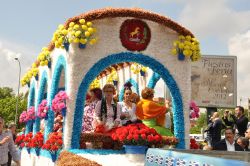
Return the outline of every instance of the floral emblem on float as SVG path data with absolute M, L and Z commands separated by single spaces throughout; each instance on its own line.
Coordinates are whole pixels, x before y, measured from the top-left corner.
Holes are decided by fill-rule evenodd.
M 140 20 L 134 19 L 129 19 L 125 21 L 124 21 L 120 29 L 120 38 L 123 46 L 129 50 L 132 51 L 141 51 L 146 49 L 149 42 L 150 42 L 151 34 L 150 30 L 147 24 L 144 22 Z

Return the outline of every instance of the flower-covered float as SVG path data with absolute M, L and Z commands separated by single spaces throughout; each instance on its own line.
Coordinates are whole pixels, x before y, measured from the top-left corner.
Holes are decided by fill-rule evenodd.
M 192 33 L 177 23 L 163 16 L 139 9 L 108 8 L 93 11 L 68 19 L 64 25 L 60 25 L 55 32 L 49 45 L 43 49 L 29 71 L 24 76 L 21 82 L 23 86 L 28 85 L 29 89 L 28 104 L 28 112 L 24 112 L 20 118 L 20 122 L 26 123 L 26 134 L 33 133 L 32 137 L 40 141 L 37 145 L 25 147 L 21 136 L 18 143 L 22 149 L 22 165 L 54 165 L 58 156 L 63 149 L 103 165 L 117 165 L 117 161 L 129 165 L 144 165 L 145 154 L 136 154 L 130 155 L 126 153 L 120 144 L 145 145 L 152 148 L 174 145 L 179 149 L 189 149 L 189 103 L 191 95 L 191 62 L 200 59 L 199 44 Z M 136 133 L 129 133 L 127 128 L 123 128 L 108 136 L 88 135 L 81 133 L 84 111 L 84 106 L 88 101 L 88 87 L 102 87 L 107 83 L 113 83 L 118 94 L 117 100 L 121 100 L 124 92 L 123 84 L 129 81 L 135 89 L 135 93 L 139 94 L 143 88 L 148 87 L 153 89 L 160 78 L 164 81 L 171 94 L 174 130 L 174 137 L 163 137 L 154 130 L 139 125 L 140 130 L 133 129 Z M 118 149 L 80 149 L 81 144 L 91 140 L 96 142 L 99 138 L 101 143 L 103 139 L 117 141 Z M 43 135 L 43 145 L 41 145 L 41 135 L 34 136 L 42 129 Z M 123 133 L 124 137 L 117 137 L 117 133 Z M 40 147 L 39 156 L 35 151 Z M 30 148 L 29 154 L 25 149 Z M 148 72 L 149 67 L 153 72 Z

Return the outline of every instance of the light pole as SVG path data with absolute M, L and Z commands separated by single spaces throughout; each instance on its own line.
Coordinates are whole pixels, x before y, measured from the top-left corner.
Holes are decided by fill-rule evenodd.
M 21 65 L 19 60 L 16 56 L 15 60 L 18 61 L 19 67 L 19 75 L 18 84 L 18 88 L 17 93 L 18 91 L 16 102 L 16 107 L 15 120 L 15 124 L 17 124 L 17 114 L 18 108 L 19 96 L 20 82 L 21 69 Z

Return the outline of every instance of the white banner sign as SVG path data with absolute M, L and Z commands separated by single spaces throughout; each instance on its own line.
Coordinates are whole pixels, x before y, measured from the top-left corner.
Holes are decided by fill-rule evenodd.
M 192 99 L 196 102 L 198 106 L 205 107 L 218 107 L 231 108 L 236 106 L 237 100 L 237 77 L 236 73 L 237 67 L 236 60 L 237 60 L 235 56 L 203 56 L 201 60 L 197 62 L 192 62 L 192 74 L 191 78 L 192 90 Z

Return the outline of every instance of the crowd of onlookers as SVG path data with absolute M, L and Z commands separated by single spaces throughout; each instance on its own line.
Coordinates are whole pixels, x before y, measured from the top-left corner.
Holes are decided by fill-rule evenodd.
M 218 112 L 214 112 L 212 116 L 209 121 L 208 127 L 205 131 L 207 136 L 206 137 L 206 141 L 208 145 L 204 148 L 207 149 L 219 150 L 232 151 L 249 151 L 250 147 L 249 143 L 250 141 L 250 125 L 247 117 L 244 113 L 244 109 L 242 106 L 238 106 L 235 108 L 235 112 L 233 115 L 232 111 L 228 110 L 224 111 L 223 115 L 221 118 Z M 225 137 L 224 139 L 221 139 L 222 133 L 222 131 L 224 131 Z

